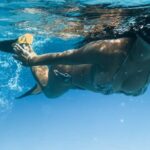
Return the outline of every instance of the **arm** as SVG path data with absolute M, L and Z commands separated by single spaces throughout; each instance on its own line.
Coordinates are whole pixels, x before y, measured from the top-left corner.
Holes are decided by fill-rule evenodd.
M 88 64 L 99 63 L 99 61 L 103 59 L 104 54 L 100 53 L 97 50 L 93 49 L 89 50 L 91 51 L 87 51 L 84 49 L 74 49 L 72 50 L 68 50 L 63 52 L 55 53 L 51 53 L 40 55 L 30 60 L 30 64 L 33 65 L 51 65 L 62 64 L 71 65 L 84 64 Z
M 111 62 L 115 59 L 119 57 L 123 54 L 122 51 L 124 52 L 124 46 L 121 46 L 121 47 L 114 41 L 116 40 L 108 41 L 110 40 L 105 40 L 103 41 L 98 41 L 87 44 L 79 49 L 68 50 L 63 52 L 55 53 L 50 53 L 42 55 L 32 57 L 31 58 L 29 53 L 25 53 L 27 52 L 22 48 L 17 47 L 17 56 L 19 60 L 26 64 L 27 60 L 29 62 L 28 64 L 29 66 L 44 65 L 51 65 L 64 64 L 68 65 L 85 64 L 98 64 L 105 65 L 109 63 L 111 66 Z
M 51 53 L 37 56 L 32 60 L 31 61 L 31 65 L 47 65 L 64 64 L 68 65 L 87 64 L 99 64 L 104 65 L 108 64 L 111 65 L 113 61 L 114 61 L 122 56 L 125 56 L 128 49 L 130 49 L 132 41 L 130 39 L 126 38 L 121 38 L 123 39 L 109 40 L 102 40 L 91 42 L 82 47 L 78 49 L 68 50 L 63 52 L 55 53 Z

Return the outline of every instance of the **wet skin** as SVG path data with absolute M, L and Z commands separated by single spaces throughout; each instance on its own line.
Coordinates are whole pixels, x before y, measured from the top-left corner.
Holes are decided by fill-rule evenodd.
M 63 52 L 57 53 L 52 53 L 41 55 L 37 55 L 33 50 L 28 53 L 26 53 L 27 50 L 15 44 L 15 50 L 17 55 L 16 59 L 20 60 L 25 66 L 30 66 L 33 74 L 38 83 L 43 91 L 47 97 L 53 98 L 57 97 L 61 95 L 70 89 L 76 87 L 97 92 L 106 94 L 122 92 L 122 93 L 134 95 L 140 94 L 140 90 L 144 87 L 149 83 L 150 61 L 150 53 L 149 49 L 150 45 L 143 40 L 139 36 L 135 39 L 127 38 L 116 39 L 112 40 L 101 40 L 89 43 L 79 49 L 68 50 Z M 61 73 L 67 73 L 72 77 L 66 82 L 63 78 L 56 74 L 54 70 L 57 70 Z

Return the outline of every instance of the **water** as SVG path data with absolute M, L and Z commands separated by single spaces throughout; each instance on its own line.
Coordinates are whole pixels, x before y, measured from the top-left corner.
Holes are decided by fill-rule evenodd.
M 104 26 L 109 27 L 114 27 L 113 32 L 120 35 L 125 32 L 129 30 L 130 26 L 136 23 L 136 20 L 139 16 L 139 11 L 141 16 L 149 13 L 149 3 L 147 0 L 133 1 L 129 3 L 129 0 L 119 1 L 121 0 L 113 1 L 97 1 L 99 0 L 93 1 L 83 1 L 85 0 L 79 1 L 76 0 L 72 1 L 67 0 L 65 1 L 60 0 L 56 1 L 43 1 L 39 0 L 35 1 L 10 1 L 0 2 L 0 40 L 12 39 L 17 37 L 25 33 L 32 33 L 35 37 L 34 46 L 35 51 L 40 54 L 48 52 L 62 51 L 71 48 L 75 47 L 82 39 L 87 38 L 85 41 L 88 42 L 97 39 L 103 38 L 96 34 L 95 29 L 100 30 L 98 31 L 104 30 Z M 1 90 L 0 94 L 1 96 L 1 104 L 0 106 L 5 107 L 5 103 L 9 105 L 8 98 L 10 103 L 19 94 L 33 86 L 34 81 L 29 69 L 26 69 L 19 64 L 14 60 L 10 54 L 0 53 L 1 59 L 0 63 L 1 71 L 0 70 L 1 78 L 0 77 L 1 86 L 0 84 Z M 57 47 L 58 44 L 63 45 L 63 48 Z M 124 8 L 122 12 L 119 11 L 119 8 Z M 111 35 L 110 30 L 107 34 Z M 101 17 L 99 20 L 99 15 Z
M 18 101 L 14 99 L 25 91 L 31 88 L 35 83 L 29 68 L 24 68 L 21 64 L 14 60 L 11 55 L 0 51 L 0 116 L 1 133 L 0 140 L 0 145 L 5 150 L 12 148 L 15 150 L 23 149 L 28 147 L 33 150 L 50 149 L 58 150 L 81 149 L 92 149 L 96 150 L 101 149 L 117 150 L 121 149 L 132 150 L 139 150 L 144 147 L 148 150 L 149 146 L 149 117 L 149 90 L 143 95 L 139 97 L 128 97 L 121 95 L 104 96 L 86 91 L 82 92 L 77 90 L 69 92 L 61 98 L 54 101 L 50 101 L 42 95 L 31 97 Z M 116 36 L 120 36 L 129 31 L 131 26 L 137 25 L 137 31 L 142 25 L 137 19 L 150 14 L 150 0 L 102 0 L 51 0 L 3 0 L 0 4 L 0 40 L 13 39 L 27 32 L 32 33 L 35 38 L 33 46 L 38 55 L 49 52 L 58 52 L 74 48 L 92 40 L 110 37 L 111 32 L 107 32 L 99 36 L 96 33 L 92 34 L 95 29 L 102 30 L 108 27 L 113 27 L 112 31 Z M 129 133 L 133 131 L 133 135 Z M 122 11 L 117 11 L 121 9 Z

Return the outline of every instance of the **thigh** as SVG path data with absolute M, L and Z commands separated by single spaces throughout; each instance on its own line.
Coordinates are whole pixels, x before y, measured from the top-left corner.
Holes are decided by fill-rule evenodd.
M 49 70 L 48 66 L 34 66 L 30 68 L 32 69 L 31 70 L 33 75 L 35 79 L 38 83 L 42 89 L 46 86 L 47 86 L 48 82 L 48 74 Z

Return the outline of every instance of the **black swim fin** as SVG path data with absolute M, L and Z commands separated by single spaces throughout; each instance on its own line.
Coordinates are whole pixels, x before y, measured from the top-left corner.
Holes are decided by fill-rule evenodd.
M 22 95 L 18 97 L 16 97 L 16 99 L 20 99 L 26 97 L 27 96 L 39 94 L 41 93 L 41 88 L 37 83 L 35 86 L 28 91 L 26 92 Z
M 11 39 L 13 40 L 0 41 L 0 51 L 3 51 L 9 53 L 14 53 L 14 51 L 12 45 L 13 43 L 17 42 L 17 39 Z

